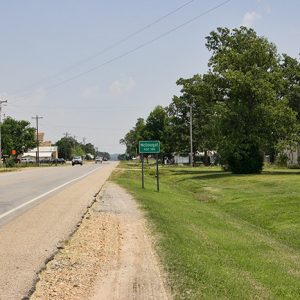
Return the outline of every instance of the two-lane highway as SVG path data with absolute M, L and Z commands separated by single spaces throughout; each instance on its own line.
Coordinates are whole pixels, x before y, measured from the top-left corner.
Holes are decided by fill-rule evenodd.
M 82 166 L 72 166 L 46 167 L 26 169 L 20 172 L 0 173 L 0 225 L 32 206 L 35 205 L 40 201 L 45 200 L 46 196 L 50 195 L 67 185 L 77 180 L 79 180 L 92 173 L 99 168 L 103 167 L 105 165 L 91 164 L 86 164 Z
M 18 172 L 0 174 L 0 298 L 5 300 L 26 299 L 36 280 L 39 272 L 44 266 L 46 261 L 57 251 L 57 245 L 62 241 L 66 240 L 74 230 L 89 206 L 93 201 L 95 195 L 101 188 L 118 163 L 110 162 L 99 165 L 93 164 L 87 164 L 83 166 L 70 166 L 42 168 L 35 168 Z

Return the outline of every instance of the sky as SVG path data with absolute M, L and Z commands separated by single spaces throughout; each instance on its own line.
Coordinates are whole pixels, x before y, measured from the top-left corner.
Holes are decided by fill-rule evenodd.
M 180 78 L 188 78 L 197 73 L 205 73 L 210 55 L 205 46 L 205 37 L 218 27 L 236 28 L 242 25 L 254 28 L 258 34 L 276 44 L 279 52 L 298 58 L 300 50 L 300 0 L 233 0 L 225 2 L 224 0 L 122 0 L 101 1 L 97 0 L 44 0 L 8 1 L 0 0 L 0 100 L 8 100 L 7 105 L 2 108 L 4 115 L 18 119 L 28 120 L 35 126 L 34 116 L 43 117 L 39 121 L 39 130 L 45 133 L 45 139 L 54 143 L 66 134 L 74 137 L 80 142 L 92 143 L 101 151 L 112 153 L 125 153 L 125 147 L 118 142 L 135 124 L 138 117 L 146 118 L 157 105 L 166 106 L 170 104 L 174 95 L 180 95 L 180 89 L 175 82 Z

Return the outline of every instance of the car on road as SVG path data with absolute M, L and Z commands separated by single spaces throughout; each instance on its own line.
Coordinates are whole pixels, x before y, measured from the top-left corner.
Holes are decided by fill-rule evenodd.
M 97 162 L 102 163 L 103 159 L 102 157 L 96 157 L 95 159 L 95 163 L 99 163 Z
M 81 156 L 75 156 L 74 158 L 73 156 L 72 162 L 72 166 L 76 165 L 77 164 L 83 165 L 83 162 Z

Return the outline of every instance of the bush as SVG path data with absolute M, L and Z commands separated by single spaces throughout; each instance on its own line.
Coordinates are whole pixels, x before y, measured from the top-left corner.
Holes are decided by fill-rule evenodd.
M 156 169 L 152 168 L 154 169 L 149 169 L 148 172 L 149 175 L 152 176 L 156 175 Z
M 287 154 L 283 153 L 282 153 L 277 156 L 279 157 L 277 157 L 275 162 L 277 166 L 282 167 L 287 167 L 288 158 Z
M 8 169 L 9 168 L 15 167 L 15 163 L 14 159 L 10 158 L 6 158 L 8 159 L 5 159 L 5 165 Z
M 225 167 L 233 173 L 238 174 L 242 174 L 261 173 L 263 166 L 263 161 L 264 157 L 262 152 L 257 145 L 253 144 L 246 144 L 241 146 L 234 152 L 229 154 L 226 159 L 228 166 Z

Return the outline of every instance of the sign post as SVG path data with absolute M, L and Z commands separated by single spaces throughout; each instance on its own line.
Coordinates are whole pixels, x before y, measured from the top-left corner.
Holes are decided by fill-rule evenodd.
M 142 164 L 142 187 L 144 190 L 144 157 L 143 153 L 141 158 Z
M 144 188 L 144 154 L 156 154 L 156 168 L 157 186 L 157 191 L 159 191 L 159 178 L 158 159 L 158 155 L 160 152 L 160 141 L 139 141 L 139 152 L 141 156 L 142 154 L 142 188 Z
M 157 190 L 159 193 L 159 176 L 158 161 L 158 152 L 156 155 L 156 171 L 157 185 Z

